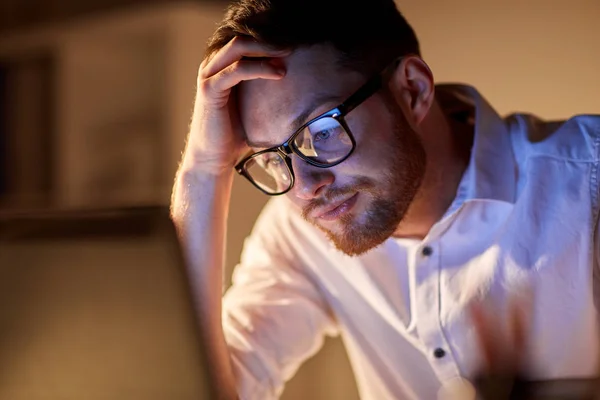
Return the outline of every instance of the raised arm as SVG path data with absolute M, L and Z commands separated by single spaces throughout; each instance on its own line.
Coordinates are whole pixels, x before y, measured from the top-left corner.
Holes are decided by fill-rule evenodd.
M 174 186 L 171 206 L 172 218 L 177 228 L 189 268 L 201 325 L 211 364 L 212 377 L 221 391 L 218 398 L 233 399 L 237 397 L 229 352 L 223 335 L 222 324 L 223 267 L 224 263 L 226 224 L 233 176 L 233 165 L 246 148 L 243 135 L 232 99 L 232 90 L 240 81 L 255 79 L 280 79 L 285 72 L 276 69 L 268 62 L 247 60 L 246 57 L 266 57 L 270 58 L 286 56 L 287 52 L 274 50 L 251 40 L 238 37 L 200 65 L 197 83 L 197 91 L 192 120 L 186 146 Z

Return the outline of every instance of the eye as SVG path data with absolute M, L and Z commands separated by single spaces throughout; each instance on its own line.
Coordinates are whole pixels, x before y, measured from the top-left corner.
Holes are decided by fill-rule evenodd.
M 331 136 L 332 132 L 333 129 L 330 129 L 326 130 L 320 131 L 314 134 L 314 136 L 313 140 L 315 141 L 319 141 L 328 139 Z
M 282 164 L 283 161 L 281 157 L 275 156 L 268 158 L 265 163 L 265 168 L 273 167 L 277 167 Z

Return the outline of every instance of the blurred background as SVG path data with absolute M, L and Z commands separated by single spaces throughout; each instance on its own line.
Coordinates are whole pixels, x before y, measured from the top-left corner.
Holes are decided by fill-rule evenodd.
M 168 203 L 173 180 L 190 119 L 196 74 L 206 41 L 222 16 L 228 1 L 124 0 L 0 0 L 0 209 L 47 208 L 92 208 L 126 205 Z M 600 0 L 401 0 L 396 3 L 419 35 L 424 59 L 429 63 L 438 82 L 464 82 L 476 86 L 501 114 L 524 110 L 549 119 L 567 118 L 573 114 L 600 113 Z M 307 363 L 287 386 L 282 399 L 357 399 L 355 384 L 340 340 L 330 339 L 321 352 Z M 241 252 L 242 244 L 266 199 L 246 182 L 236 178 L 229 222 L 227 261 L 227 279 Z

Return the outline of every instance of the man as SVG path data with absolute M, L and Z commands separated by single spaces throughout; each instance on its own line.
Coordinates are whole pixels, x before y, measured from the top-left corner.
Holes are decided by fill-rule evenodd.
M 188 140 L 174 188 L 171 210 L 188 259 L 205 339 L 224 398 L 275 399 L 303 361 L 318 351 L 325 335 L 342 335 L 363 399 L 430 399 L 446 388 L 472 381 L 481 371 L 519 359 L 515 367 L 534 380 L 595 376 L 599 349 L 592 276 L 597 261 L 595 239 L 599 208 L 600 118 L 584 115 L 561 123 L 547 123 L 529 115 L 514 115 L 503 120 L 473 87 L 453 85 L 435 86 L 431 70 L 420 56 L 417 38 L 391 0 L 371 0 L 366 4 L 337 0 L 242 0 L 232 5 L 211 40 L 199 70 L 197 95 Z M 234 167 L 262 192 L 274 196 L 264 210 L 247 242 L 230 291 L 222 297 L 226 221 Z

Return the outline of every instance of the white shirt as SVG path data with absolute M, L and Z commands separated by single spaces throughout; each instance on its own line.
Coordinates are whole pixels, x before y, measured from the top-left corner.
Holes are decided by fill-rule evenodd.
M 240 265 L 235 269 L 233 285 L 224 297 L 223 325 L 242 399 L 276 399 L 302 362 L 319 350 L 325 335 L 342 335 L 362 400 L 402 399 L 435 399 L 441 387 L 462 377 L 470 380 L 484 362 L 469 315 L 469 305 L 481 301 L 495 316 L 496 330 L 506 329 L 511 301 L 528 295 L 531 304 L 524 362 L 532 380 L 590 376 L 597 373 L 600 347 L 592 280 L 596 260 L 594 234 L 599 212 L 600 148 L 600 116 L 579 116 L 562 123 L 547 123 L 529 115 L 513 115 L 503 120 L 474 88 L 448 84 L 442 88 L 476 105 L 475 133 L 471 159 L 450 209 L 422 241 L 391 238 L 377 248 L 359 257 L 349 257 L 336 250 L 323 233 L 304 221 L 283 196 L 268 202 L 245 245 Z

